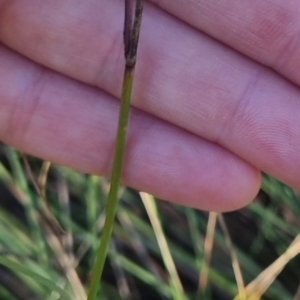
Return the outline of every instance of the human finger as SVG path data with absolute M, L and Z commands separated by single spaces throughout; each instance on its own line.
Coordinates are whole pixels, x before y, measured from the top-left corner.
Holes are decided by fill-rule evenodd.
M 148 5 L 145 9 L 133 99 L 133 105 L 206 139 L 220 144 L 259 169 L 296 188 L 300 188 L 300 158 L 300 134 L 298 130 L 300 123 L 300 92 L 296 87 L 269 69 L 241 55 L 204 34 L 177 20 L 155 7 Z M 81 81 L 98 86 L 115 97 L 120 95 L 124 61 L 122 38 L 123 3 L 118 1 L 85 1 L 78 7 L 67 1 L 48 1 L 33 0 L 25 2 L 14 1 L 2 14 L 1 38 L 6 44 L 40 63 Z
M 24 152 L 85 172 L 110 176 L 118 111 L 118 101 L 104 92 L 41 67 L 0 46 L 0 139 Z M 224 211 L 236 209 L 243 206 L 253 199 L 259 188 L 260 180 L 260 172 L 236 156 L 219 146 L 204 140 L 184 130 L 133 108 L 131 116 L 122 177 L 122 182 L 131 187 L 151 193 L 160 198 L 205 210 Z
M 299 18 L 300 14 L 300 8 L 299 1 L 270 0 L 214 0 L 210 1 L 202 0 L 149 0 L 169 13 L 179 18 L 185 22 L 235 49 L 243 54 L 248 56 L 258 62 L 274 69 L 283 76 L 300 86 L 300 76 L 298 71 L 300 66 L 300 38 L 299 40 L 300 26 Z

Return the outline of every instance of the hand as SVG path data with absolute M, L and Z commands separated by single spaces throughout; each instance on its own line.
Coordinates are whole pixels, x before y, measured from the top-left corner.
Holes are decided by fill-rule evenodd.
M 300 82 L 300 52 L 298 35 L 300 10 L 297 2 L 235 0 L 211 1 L 197 0 L 153 0 L 158 6 L 147 3 L 144 13 L 135 81 L 130 124 L 123 176 L 123 184 L 152 193 L 160 198 L 208 210 L 220 211 L 236 209 L 251 201 L 259 189 L 261 170 L 296 188 L 300 188 L 300 91 L 297 86 Z M 0 139 L 22 151 L 86 172 L 110 176 L 119 102 L 124 65 L 122 33 L 123 27 L 123 1 L 112 0 L 106 1 L 29 0 L 25 1 L 0 0 L 0 126 Z

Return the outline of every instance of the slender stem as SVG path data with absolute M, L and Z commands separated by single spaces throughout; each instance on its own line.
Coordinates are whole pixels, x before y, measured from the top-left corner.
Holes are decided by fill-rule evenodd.
M 113 168 L 111 179 L 111 183 L 106 210 L 106 217 L 99 249 L 96 256 L 96 261 L 92 273 L 91 284 L 88 295 L 88 300 L 95 300 L 97 295 L 98 290 L 104 267 L 114 223 L 118 198 L 118 189 L 121 175 L 123 159 L 123 155 L 125 147 L 127 128 L 130 106 L 131 94 L 132 90 L 135 66 L 139 34 L 141 22 L 143 5 L 143 0 L 137 0 L 136 4 L 135 15 L 132 28 L 128 27 L 132 22 L 132 17 L 130 9 L 132 6 L 132 1 L 125 1 L 125 14 L 124 37 L 126 65 L 124 75 L 121 103 L 118 126 L 114 157 Z
M 98 287 L 102 274 L 106 257 L 107 255 L 110 239 L 113 228 L 118 197 L 118 189 L 120 176 L 122 167 L 123 155 L 129 112 L 129 106 L 134 72 L 132 68 L 130 69 L 126 68 L 124 76 L 123 96 L 120 110 L 122 113 L 119 117 L 119 122 L 116 145 L 111 183 L 106 210 L 106 217 L 103 232 L 92 275 L 92 281 L 88 298 L 88 300 L 94 300 L 98 291 Z

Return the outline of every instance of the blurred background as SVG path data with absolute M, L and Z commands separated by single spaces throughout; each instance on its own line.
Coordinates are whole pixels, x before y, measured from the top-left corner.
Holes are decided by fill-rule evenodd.
M 300 299 L 300 259 L 297 255 L 300 251 L 300 198 L 295 191 L 264 174 L 261 190 L 256 198 L 248 207 L 235 212 L 218 215 L 168 203 L 131 189 L 121 188 L 117 217 L 99 296 L 100 300 L 137 299 L 203 299 L 207 300 L 246 299 L 295 300 Z M 83 299 L 90 280 L 90 275 L 104 222 L 106 199 L 110 183 L 107 179 L 81 173 L 20 154 L 12 148 L 0 145 L 0 300 L 34 300 Z

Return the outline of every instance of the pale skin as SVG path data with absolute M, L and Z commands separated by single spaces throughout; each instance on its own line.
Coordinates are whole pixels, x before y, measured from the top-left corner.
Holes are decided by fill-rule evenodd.
M 259 190 L 261 171 L 266 172 L 296 189 L 300 189 L 300 36 L 300 1 L 268 0 L 155 0 L 146 2 L 140 40 L 127 146 L 122 182 L 127 185 L 170 201 L 206 210 L 225 211 L 237 209 L 249 203 Z M 59 0 L 0 0 L 0 128 L 0 139 L 23 152 L 89 173 L 109 176 L 118 115 L 118 99 L 120 95 L 124 65 L 123 37 L 124 0 L 87 0 L 83 1 Z

